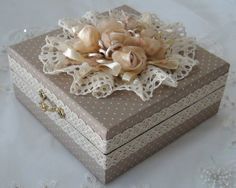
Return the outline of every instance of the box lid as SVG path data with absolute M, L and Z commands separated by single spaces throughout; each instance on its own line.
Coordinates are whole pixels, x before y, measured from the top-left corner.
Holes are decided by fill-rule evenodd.
M 117 91 L 107 98 L 101 99 L 97 99 L 91 95 L 81 96 L 77 96 L 70 93 L 70 86 L 72 81 L 71 77 L 65 74 L 55 75 L 43 74 L 43 65 L 38 58 L 41 51 L 41 47 L 45 44 L 45 37 L 48 35 L 53 36 L 59 34 L 62 30 L 56 30 L 14 45 L 9 48 L 9 55 L 19 63 L 39 81 L 70 108 L 86 125 L 89 128 L 95 133 L 86 135 L 86 129 L 82 134 L 96 146 L 96 139 L 92 138 L 96 135 L 102 140 L 108 141 L 149 117 L 183 98 L 197 89 L 207 84 L 228 72 L 229 64 L 200 47 L 197 48 L 196 53 L 196 58 L 200 63 L 195 67 L 193 69 L 189 76 L 179 82 L 177 88 L 172 88 L 165 86 L 160 86 L 154 93 L 152 98 L 148 101 L 144 102 L 138 96 L 131 92 L 125 91 Z M 121 7 L 125 11 L 136 11 L 126 6 Z M 111 152 L 105 148 L 102 152 L 104 153 Z

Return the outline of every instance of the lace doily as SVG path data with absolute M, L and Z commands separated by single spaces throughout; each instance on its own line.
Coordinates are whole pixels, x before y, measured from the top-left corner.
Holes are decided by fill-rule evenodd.
M 70 92 L 76 95 L 86 95 L 90 93 L 97 98 L 103 98 L 111 95 L 114 91 L 121 90 L 126 90 L 135 92 L 143 101 L 149 100 L 152 96 L 154 90 L 162 84 L 172 87 L 177 87 L 177 81 L 186 77 L 191 71 L 193 67 L 197 64 L 197 60 L 194 59 L 196 47 L 194 40 L 186 36 L 185 28 L 180 23 L 170 24 L 166 24 L 159 20 L 155 14 L 148 14 L 134 15 L 121 11 L 112 11 L 107 15 L 92 12 L 86 13 L 87 14 L 79 20 L 67 19 L 59 20 L 59 26 L 63 28 L 63 33 L 62 33 L 55 37 L 49 36 L 46 37 L 46 43 L 42 48 L 39 57 L 44 66 L 43 70 L 45 74 L 53 74 L 66 73 L 74 78 L 70 88 Z M 65 51 L 65 44 L 69 44 L 74 41 L 77 35 L 75 31 L 79 31 L 86 25 L 98 26 L 101 22 L 103 20 L 107 19 L 108 17 L 117 20 L 123 24 L 127 19 L 132 18 L 139 21 L 145 20 L 145 24 L 156 32 L 161 34 L 161 40 L 165 43 L 171 43 L 165 51 L 165 60 L 176 63 L 175 64 L 179 66 L 174 70 L 157 66 L 148 63 L 144 70 L 137 74 L 135 78 L 125 82 L 118 76 L 113 74 L 115 69 L 111 61 L 111 64 L 113 73 L 105 71 L 92 71 L 89 63 L 85 61 L 80 63 L 71 63 L 72 61 L 66 54 L 70 53 L 70 55 L 74 53 L 73 51 Z M 100 48 L 98 52 L 104 52 L 105 55 L 108 52 Z M 78 57 L 79 55 L 76 51 L 73 57 Z M 131 33 L 134 32 L 132 29 Z

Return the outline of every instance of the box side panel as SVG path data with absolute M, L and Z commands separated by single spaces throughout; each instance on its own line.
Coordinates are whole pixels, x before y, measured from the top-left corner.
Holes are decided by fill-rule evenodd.
M 74 140 L 49 118 L 46 114 L 42 112 L 40 108 L 33 103 L 27 96 L 18 89 L 16 85 L 14 85 L 14 89 L 16 97 L 37 119 L 41 121 L 41 122 L 52 134 L 54 136 L 68 149 L 71 153 L 87 167 L 101 182 L 105 183 L 105 171 L 98 165 L 96 161 L 87 154 Z

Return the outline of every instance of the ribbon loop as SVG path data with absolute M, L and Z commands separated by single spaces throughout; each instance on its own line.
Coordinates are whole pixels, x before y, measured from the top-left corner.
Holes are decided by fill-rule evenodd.
M 84 60 L 83 56 L 78 52 L 75 50 L 69 47 L 63 52 L 63 56 L 64 55 L 68 58 L 73 60 L 78 61 L 80 62 Z

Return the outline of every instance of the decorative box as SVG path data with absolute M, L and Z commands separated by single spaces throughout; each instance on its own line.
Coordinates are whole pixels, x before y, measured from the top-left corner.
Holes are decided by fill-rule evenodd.
M 54 36 L 58 34 L 62 31 L 59 29 L 14 45 L 9 48 L 9 60 L 12 79 L 17 99 L 33 113 L 51 133 L 103 183 L 107 183 L 167 145 L 205 120 L 217 113 L 224 90 L 229 68 L 229 64 L 200 47 L 197 47 L 195 58 L 199 62 L 185 79 L 180 80 L 177 87 L 173 87 L 161 86 L 153 92 L 153 96 L 149 100 L 143 101 L 134 93 L 129 91 L 117 91 L 105 98 L 98 99 L 91 95 L 75 95 L 70 92 L 70 86 L 73 78 L 64 73 L 55 75 L 45 74 L 43 71 L 43 66 L 38 57 L 41 52 L 41 48 L 45 43 L 45 38 L 47 35 Z M 122 6 L 117 9 L 138 14 L 136 11 L 126 6 Z

